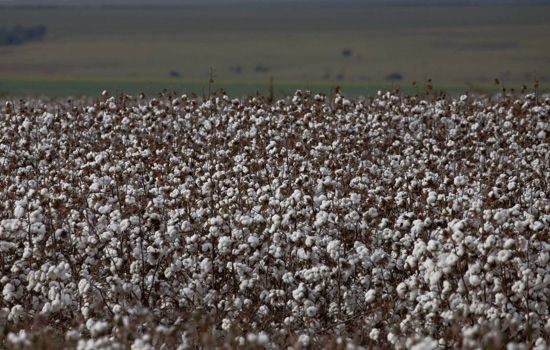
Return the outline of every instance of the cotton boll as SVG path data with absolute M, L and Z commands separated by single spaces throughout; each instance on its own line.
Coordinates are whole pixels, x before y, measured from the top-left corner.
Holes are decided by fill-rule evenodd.
M 298 343 L 305 347 L 309 346 L 311 339 L 309 335 L 303 334 L 301 335 L 300 335 L 298 339 Z
M 319 211 L 321 212 L 317 213 L 315 223 L 314 221 L 314 226 L 318 227 L 316 228 L 321 228 L 328 220 L 328 214 L 324 211 Z
M 500 225 L 502 225 L 508 218 L 509 214 L 507 210 L 499 210 L 494 214 L 493 219 Z
M 361 196 L 360 194 L 352 193 L 351 192 L 350 197 L 351 201 L 356 205 L 360 204 L 361 200 Z
M 329 242 L 327 246 L 327 251 L 329 254 L 333 259 L 337 259 L 339 257 L 340 253 L 339 251 L 340 247 L 340 242 L 339 240 L 335 240 L 330 242 Z
M 510 250 L 504 249 L 505 250 L 500 250 L 497 255 L 497 258 L 499 262 L 504 263 L 508 261 L 511 257 L 512 256 L 512 252 Z
M 313 317 L 317 314 L 318 310 L 318 308 L 314 306 L 311 306 L 306 309 L 306 313 L 309 317 Z
M 264 332 L 260 332 L 257 337 L 256 343 L 260 346 L 264 346 L 268 345 L 269 341 L 269 336 Z
M 203 274 L 209 273 L 212 269 L 212 261 L 209 260 L 211 259 L 205 258 L 201 261 L 200 267 Z
M 429 277 L 429 281 L 431 286 L 437 286 L 442 276 L 442 272 L 440 271 L 434 271 Z
M 452 267 L 453 266 L 458 262 L 459 258 L 456 254 L 452 253 L 448 255 L 445 261 L 445 262 L 447 265 Z
M 255 236 L 251 236 L 248 238 L 248 242 L 253 248 L 257 248 L 260 244 L 260 243 L 259 239 Z
M 365 302 L 368 304 L 372 303 L 376 298 L 376 291 L 372 289 L 365 293 Z
M 380 330 L 376 328 L 373 328 L 369 334 L 369 338 L 375 341 L 377 341 L 379 337 L 380 333 Z
M 306 290 L 306 288 L 304 284 L 302 283 L 300 283 L 299 287 L 293 291 L 292 290 L 292 295 L 295 300 L 299 301 L 304 298 Z
M 464 176 L 456 176 L 454 180 L 454 185 L 457 186 L 464 186 L 467 182 L 467 178 Z
M 507 239 L 503 245 L 504 250 L 505 249 L 509 249 L 513 248 L 515 244 L 515 240 L 513 239 Z
M 431 205 L 435 205 L 435 204 L 437 200 L 437 193 L 432 191 L 430 192 L 429 193 L 427 199 L 427 203 Z
M 372 207 L 367 211 L 367 213 L 371 218 L 375 218 L 378 217 L 378 212 L 376 208 Z
M 14 210 L 14 216 L 17 218 L 22 218 L 25 214 L 25 210 L 22 206 L 18 205 Z
M 430 240 L 428 243 L 427 247 L 426 247 L 428 251 L 430 251 L 432 253 L 437 251 L 439 247 L 439 242 L 438 242 L 434 240 Z
M 541 252 L 537 260 L 541 266 L 543 266 L 547 265 L 549 260 L 550 260 L 550 253 L 548 252 Z
M 461 231 L 457 230 L 453 232 L 451 236 L 453 240 L 457 243 L 462 243 L 464 238 L 464 233 Z
M 397 292 L 399 296 L 403 296 L 406 293 L 407 289 L 407 284 L 403 282 L 401 282 L 396 289 Z
M 429 336 L 425 338 L 424 338 L 418 343 L 414 345 L 409 349 L 413 350 L 435 350 L 437 349 L 439 345 L 438 341 Z
M 472 286 L 476 287 L 480 285 L 481 281 L 478 275 L 473 275 L 469 277 L 469 281 Z

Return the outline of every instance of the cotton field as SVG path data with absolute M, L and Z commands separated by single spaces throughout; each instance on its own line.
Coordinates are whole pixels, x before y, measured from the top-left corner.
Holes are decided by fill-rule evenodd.
M 350 99 L 338 93 L 331 96 L 298 91 L 295 95 L 272 103 L 262 96 L 234 100 L 221 93 L 203 98 L 165 93 L 154 98 L 104 94 L 98 98 L 3 100 L 0 115 L 0 347 L 10 349 L 284 349 L 549 349 L 550 337 L 550 96 L 522 95 L 464 96 L 456 98 L 408 97 L 395 92 Z

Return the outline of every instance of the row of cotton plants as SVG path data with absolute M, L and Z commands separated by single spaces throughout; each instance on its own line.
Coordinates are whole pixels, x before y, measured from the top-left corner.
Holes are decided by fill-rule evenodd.
M 550 97 L 535 95 L 449 98 L 409 97 L 394 93 L 355 99 L 298 91 L 295 95 L 272 103 L 260 96 L 232 100 L 222 93 L 203 98 L 165 93 L 155 98 L 104 95 L 100 98 L 5 100 L 0 108 L 0 304 L 0 346 L 9 349 L 189 349 L 193 348 L 246 349 L 450 349 L 548 349 L 550 338 Z

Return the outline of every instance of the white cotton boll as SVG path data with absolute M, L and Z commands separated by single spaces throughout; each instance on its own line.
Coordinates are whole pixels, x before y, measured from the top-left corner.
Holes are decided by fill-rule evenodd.
M 328 220 L 328 214 L 324 211 L 319 211 L 321 212 L 317 213 L 315 223 L 314 221 L 314 226 L 318 227 L 316 228 L 321 228 Z
M 298 339 L 298 343 L 299 343 L 304 347 L 308 347 L 311 341 L 311 337 L 305 334 L 301 334 Z
M 306 288 L 304 284 L 305 283 L 300 283 L 299 287 L 292 292 L 293 298 L 298 301 L 299 301 L 305 297 Z
M 525 284 L 521 281 L 516 281 L 512 286 L 511 290 L 517 294 L 517 295 L 521 295 L 525 290 L 526 288 Z
M 82 295 L 83 294 L 87 293 L 91 288 L 91 286 L 89 282 L 85 279 L 81 279 L 78 284 L 79 293 Z
M 74 342 L 78 341 L 81 337 L 80 333 L 76 330 L 69 330 L 65 335 L 65 340 L 68 342 Z
M 491 248 L 495 245 L 496 241 L 496 237 L 493 235 L 489 235 L 491 236 L 488 236 L 485 242 L 483 247 L 486 249 L 490 249 Z
M 403 282 L 401 282 L 396 289 L 397 292 L 399 296 L 403 296 L 406 293 L 407 289 L 407 284 Z
M 441 293 L 444 294 L 446 294 L 453 290 L 451 283 L 449 281 L 445 280 L 443 283 L 443 289 Z
M 61 309 L 62 305 L 60 301 L 58 300 L 53 300 L 51 304 L 52 310 L 53 312 L 57 312 Z
M 427 248 L 427 250 L 433 253 L 433 252 L 437 251 L 439 246 L 439 242 L 438 242 L 434 240 L 430 240 L 428 243 Z
M 495 303 L 500 306 L 505 306 L 507 302 L 507 297 L 502 293 L 499 293 L 495 294 Z
M 318 308 L 314 306 L 311 306 L 306 309 L 306 313 L 309 317 L 313 317 L 317 314 L 318 310 Z
M 457 243 L 462 243 L 464 238 L 464 233 L 461 231 L 458 230 L 454 232 L 453 233 L 451 236 L 453 240 Z
M 546 341 L 542 338 L 538 338 L 536 342 L 535 343 L 535 348 L 534 346 L 533 350 L 548 350 L 549 348 L 547 345 Z
M 11 301 L 14 297 L 14 293 L 15 287 L 11 283 L 7 283 L 4 287 L 3 290 L 3 294 L 4 298 L 8 301 Z
M 102 206 L 97 210 L 102 214 L 109 214 L 112 210 L 112 206 L 108 204 L 106 205 Z
M 534 231 L 539 231 L 543 229 L 544 228 L 544 224 L 543 224 L 539 221 L 537 221 L 530 225 L 528 226 Z
M 327 200 L 323 200 L 321 205 L 320 208 L 320 209 L 324 211 L 325 210 L 329 209 L 332 203 L 330 202 L 332 201 Z
M 284 283 L 291 284 L 294 280 L 293 274 L 290 272 L 286 272 L 282 277 Z
M 365 301 L 368 305 L 376 299 L 376 291 L 372 289 L 365 293 Z
M 367 213 L 370 217 L 374 218 L 378 216 L 378 212 L 376 208 L 372 207 L 367 211 Z
M 414 345 L 409 349 L 412 350 L 435 350 L 437 349 L 439 344 L 438 341 L 429 336 L 428 336 L 418 343 Z
M 339 240 L 335 240 L 330 242 L 329 242 L 327 246 L 327 251 L 329 254 L 333 259 L 337 259 L 339 257 L 340 253 L 339 252 L 340 246 L 340 242 Z
M 512 255 L 512 252 L 509 250 L 503 249 L 505 250 L 500 250 L 497 255 L 497 257 L 498 261 L 503 263 L 508 261 Z
M 415 244 L 412 254 L 415 258 L 419 259 L 420 258 L 425 254 L 426 250 L 426 244 L 422 241 L 417 241 Z
M 212 269 L 212 263 L 209 258 L 204 258 L 201 262 L 200 266 L 201 268 L 201 272 L 204 274 L 209 273 Z
M 125 293 L 129 293 L 133 290 L 133 286 L 132 283 L 127 282 L 123 284 L 122 288 Z M 79 286 L 80 288 L 80 283 Z
M 352 193 L 351 192 L 350 197 L 351 201 L 355 204 L 360 204 L 361 200 L 361 196 L 360 194 Z
M 380 330 L 376 328 L 373 328 L 369 334 L 369 338 L 375 341 L 377 341 L 379 337 L 380 333 Z
M 445 261 L 445 263 L 449 266 L 453 266 L 458 262 L 459 258 L 456 254 L 452 253 L 450 253 L 447 257 Z
M 90 331 L 93 337 L 96 337 L 104 333 L 108 330 L 110 324 L 104 321 L 97 321 L 99 322 L 95 322 L 91 328 Z
M 442 276 L 442 272 L 440 271 L 435 271 L 430 275 L 429 280 L 431 286 L 437 286 Z
M 547 265 L 548 261 L 550 260 L 550 256 L 549 252 L 541 252 L 538 258 L 538 262 L 542 265 Z
M 248 243 L 252 246 L 250 247 L 257 248 L 260 244 L 260 243 L 259 239 L 255 236 L 249 236 L 248 241 Z
M 526 224 L 522 221 L 518 221 L 520 220 L 516 221 L 515 220 L 514 226 L 518 231 L 519 233 L 523 233 L 525 230 Z
M 230 237 L 224 236 L 223 236 L 219 238 L 218 245 L 218 249 L 220 253 L 225 254 L 230 253 L 231 251 L 231 246 L 233 242 L 233 241 Z
M 472 286 L 476 287 L 480 285 L 481 281 L 478 275 L 473 275 L 469 277 L 469 281 Z
M 222 321 L 222 323 L 221 328 L 226 331 L 229 331 L 231 328 L 233 323 L 232 322 L 232 321 L 226 318 L 225 317 Z
M 376 264 L 385 258 L 386 254 L 383 250 L 378 248 L 374 252 L 371 256 L 371 261 Z
M 467 272 L 467 274 L 472 275 L 476 275 L 480 273 L 481 272 L 481 268 L 480 264 L 477 263 L 470 266 Z
M 194 297 L 195 293 L 193 289 L 185 287 L 182 291 L 184 295 L 188 298 L 192 300 Z
M 248 226 L 252 223 L 252 219 L 248 216 L 247 215 L 243 215 L 240 220 L 242 225 L 244 226 Z
M 411 255 L 407 257 L 405 263 L 411 268 L 415 268 L 417 264 L 417 259 Z
M 48 301 L 43 307 L 41 311 L 42 314 L 48 314 L 52 311 L 52 307 L 50 303 Z
M 467 178 L 464 176 L 456 176 L 454 180 L 454 185 L 457 186 L 462 186 L 466 184 L 467 182 Z
M 125 219 L 121 221 L 120 225 L 120 229 L 121 231 L 125 231 L 130 225 L 130 221 L 127 219 Z
M 256 343 L 261 346 L 266 346 L 269 342 L 269 336 L 264 332 L 260 332 L 257 337 Z
M 499 210 L 494 214 L 493 219 L 500 225 L 506 222 L 507 219 L 509 214 L 507 210 Z
M 503 247 L 505 249 L 509 249 L 513 248 L 515 244 L 515 240 L 513 239 L 507 239 L 504 244 Z
M 25 214 L 25 209 L 21 206 L 19 205 L 18 204 L 14 210 L 14 216 L 17 218 L 22 218 Z
M 302 260 L 309 260 L 310 258 L 310 253 L 303 248 L 299 248 L 297 252 L 298 257 Z M 332 257 L 332 254 L 331 255 Z

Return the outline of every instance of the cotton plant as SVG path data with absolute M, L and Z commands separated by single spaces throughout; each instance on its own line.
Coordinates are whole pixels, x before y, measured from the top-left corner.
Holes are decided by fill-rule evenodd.
M 469 94 L 453 98 L 412 97 L 389 92 L 370 97 L 349 98 L 338 91 L 332 97 L 303 91 L 271 103 L 263 95 L 233 100 L 222 92 L 201 97 L 165 91 L 154 98 L 110 95 L 106 90 L 100 98 L 4 100 L 0 111 L 0 324 L 6 331 L 0 338 L 1 346 L 12 349 L 59 348 L 161 349 L 216 348 L 352 348 L 434 349 L 439 348 L 546 348 L 549 334 L 550 248 L 547 237 L 550 226 L 550 200 L 545 185 L 548 181 L 550 96 L 477 96 Z

